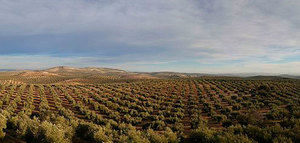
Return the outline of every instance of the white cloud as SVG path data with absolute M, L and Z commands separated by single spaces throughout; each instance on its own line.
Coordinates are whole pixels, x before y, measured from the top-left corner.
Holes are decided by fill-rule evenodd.
M 62 57 L 40 56 L 0 56 L 0 67 L 3 69 L 11 69 L 13 66 L 16 69 L 43 69 L 52 67 L 60 65 L 82 67 L 94 66 L 103 67 L 118 68 L 123 69 L 129 71 L 166 71 L 187 72 L 210 73 L 210 74 L 231 73 L 253 73 L 278 74 L 287 74 L 300 75 L 300 62 L 273 63 L 259 62 L 249 62 L 235 63 L 227 65 L 220 65 L 214 66 L 210 61 L 204 62 L 207 64 L 202 64 L 198 66 L 191 64 L 186 65 L 180 64 L 175 63 L 179 61 L 151 61 L 153 62 L 145 61 L 135 62 L 113 63 L 109 64 L 105 63 L 101 63 L 98 58 L 90 57 Z M 102 60 L 113 60 L 109 58 L 107 59 L 100 59 Z M 175 65 L 167 65 L 171 63 Z
M 152 50 L 161 50 L 162 54 L 158 56 L 146 53 L 125 53 L 113 58 L 119 61 L 128 60 L 127 62 L 155 62 L 182 61 L 187 58 L 192 61 L 215 63 L 234 60 L 248 61 L 249 63 L 266 61 L 277 62 L 290 57 L 300 56 L 300 0 L 262 0 L 258 1 L 248 0 L 242 0 L 238 1 L 232 0 L 225 1 L 221 0 L 209 0 L 193 1 L 177 0 L 169 1 L 153 0 L 149 1 L 137 0 L 128 0 L 124 1 L 120 0 L 109 1 L 95 0 L 0 0 L 0 36 L 13 35 L 20 35 L 24 36 L 50 34 L 71 34 L 92 33 L 91 39 L 88 44 L 95 45 L 90 50 L 86 47 L 88 51 L 97 52 L 96 48 L 101 46 L 104 42 L 98 39 L 104 37 L 109 41 L 113 43 L 119 43 L 139 48 L 146 48 Z
M 279 63 L 264 63 L 254 62 L 252 63 L 247 63 L 243 65 L 238 65 L 236 64 L 222 68 L 227 73 L 261 73 L 278 74 L 292 74 L 299 75 L 300 67 L 300 62 Z
M 95 64 L 94 60 L 99 60 L 92 57 L 61 57 L 41 56 L 34 56 L 30 55 L 32 56 L 0 56 L 0 68 L 8 69 L 12 69 L 12 68 L 20 70 L 25 69 L 43 69 L 60 65 L 71 66 L 76 66 L 80 67 L 85 66 L 91 66 Z M 97 66 L 102 66 L 99 62 Z M 103 59 L 101 60 L 105 60 L 107 59 Z M 109 65 L 104 65 L 107 66 Z

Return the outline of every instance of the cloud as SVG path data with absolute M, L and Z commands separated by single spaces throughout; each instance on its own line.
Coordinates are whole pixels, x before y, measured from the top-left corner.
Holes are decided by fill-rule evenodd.
M 100 65 L 111 64 L 120 66 L 137 63 L 161 63 L 161 67 L 157 67 L 157 70 L 169 67 L 164 63 L 182 63 L 188 61 L 199 67 L 204 63 L 229 65 L 236 62 L 240 65 L 247 63 L 269 63 L 276 64 L 280 62 L 290 63 L 299 62 L 300 50 L 300 2 L 296 0 L 263 0 L 259 1 L 245 0 L 236 1 L 232 0 L 227 1 L 219 0 L 190 0 L 186 1 L 180 0 L 167 1 L 155 0 L 148 1 L 140 0 L 129 0 L 125 1 L 117 0 L 107 1 L 99 0 L 0 0 L 0 55 L 5 56 L 12 55 L 27 56 L 25 55 L 45 56 L 51 58 L 70 58 L 69 63 L 77 63 L 77 57 L 93 59 L 89 64 Z M 137 70 L 149 69 L 144 66 Z M 0 62 L 10 64 L 7 60 Z M 47 59 L 42 63 L 47 65 Z M 191 72 L 196 70 L 190 69 Z
M 41 56 L 21 56 L 17 55 L 19 56 L 0 56 L 0 67 L 3 68 L 12 69 L 12 68 L 20 70 L 25 69 L 42 69 L 49 68 L 55 66 L 62 65 L 75 66 L 79 66 L 82 64 L 84 64 L 94 60 L 94 58 L 80 57 L 61 57 Z M 91 66 L 92 65 L 86 64 L 87 66 Z
M 299 73 L 300 69 L 300 62 L 279 63 L 269 63 L 253 62 L 249 63 L 249 62 L 243 65 L 238 64 L 234 64 L 216 68 L 217 67 L 210 67 L 204 70 L 204 72 L 213 73 L 254 73 L 273 74 L 289 74 L 300 75 Z M 220 71 L 221 68 L 222 70 L 222 72 L 218 72 Z
M 189 61 L 184 62 L 174 61 L 163 61 L 141 62 L 123 62 L 122 64 L 106 62 L 114 59 L 110 58 L 106 58 L 98 59 L 100 58 L 80 57 L 62 57 L 40 56 L 0 56 L 0 61 L 6 61 L 4 62 L 0 62 L 0 67 L 6 69 L 11 69 L 13 64 L 16 69 L 42 69 L 49 68 L 55 66 L 61 65 L 81 67 L 96 66 L 101 67 L 118 68 L 123 69 L 129 71 L 165 71 L 188 72 L 211 73 L 211 74 L 228 73 L 248 73 L 281 74 L 288 74 L 299 75 L 300 67 L 300 62 L 272 63 L 250 62 L 235 63 L 229 64 L 219 63 L 215 65 L 203 63 L 199 64 L 194 63 Z

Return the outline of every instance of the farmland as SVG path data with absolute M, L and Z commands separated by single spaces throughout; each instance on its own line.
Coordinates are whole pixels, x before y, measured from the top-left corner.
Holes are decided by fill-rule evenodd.
M 119 71 L 99 76 L 98 72 L 92 74 L 79 72 L 73 73 L 55 70 L 46 72 L 32 73 L 22 76 L 24 73 L 16 73 L 12 72 L 2 73 L 0 83 L 0 105 L 1 109 L 0 120 L 0 136 L 3 142 L 106 142 L 170 142 L 174 143 L 181 142 L 299 142 L 300 138 L 300 110 L 299 106 L 300 88 L 299 80 L 293 79 L 262 79 L 219 77 L 192 77 L 158 78 L 143 74 L 129 74 Z

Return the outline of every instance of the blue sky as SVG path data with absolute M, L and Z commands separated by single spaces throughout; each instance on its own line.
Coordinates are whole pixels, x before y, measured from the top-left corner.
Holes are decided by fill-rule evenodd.
M 261 0 L 257 1 L 249 0 L 174 0 L 170 1 L 154 0 L 147 1 L 143 0 L 59 0 L 0 0 L 0 68 L 27 69 L 41 69 L 61 65 L 83 67 L 90 66 L 119 68 L 131 71 L 167 71 L 190 72 L 221 73 L 275 73 L 300 74 L 300 0 Z

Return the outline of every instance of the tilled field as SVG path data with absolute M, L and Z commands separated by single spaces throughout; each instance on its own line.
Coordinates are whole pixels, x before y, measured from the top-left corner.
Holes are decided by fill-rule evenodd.
M 149 80 L 134 82 L 99 84 L 80 84 L 76 85 L 60 84 L 0 84 L 0 102 L 2 113 L 6 118 L 7 126 L 3 131 L 9 133 L 9 130 L 22 130 L 24 134 L 6 134 L 10 136 L 16 136 L 21 140 L 25 140 L 29 133 L 21 128 L 19 121 L 14 121 L 13 117 L 18 118 L 24 115 L 28 115 L 28 120 L 38 120 L 39 123 L 48 122 L 53 126 L 59 125 L 56 121 L 59 116 L 69 126 L 75 126 L 69 131 L 73 134 L 70 138 L 64 131 L 62 139 L 67 142 L 78 142 L 86 141 L 103 142 L 107 141 L 122 142 L 122 138 L 117 138 L 123 136 L 127 137 L 123 142 L 131 142 L 130 137 L 126 131 L 122 131 L 126 126 L 135 132 L 144 141 L 153 142 L 153 136 L 147 134 L 151 133 L 157 136 L 163 136 L 168 142 L 172 141 L 166 134 L 171 132 L 177 138 L 173 141 L 185 142 L 203 140 L 193 136 L 196 132 L 203 132 L 204 127 L 217 133 L 219 131 L 224 133 L 216 136 L 222 136 L 228 132 L 229 128 L 246 128 L 237 135 L 242 135 L 245 140 L 253 142 L 273 141 L 277 137 L 269 138 L 257 137 L 246 131 L 249 126 L 257 126 L 263 130 L 278 125 L 285 129 L 284 123 L 288 121 L 295 120 L 299 121 L 299 98 L 300 94 L 299 81 L 293 80 L 246 80 L 224 79 L 170 79 L 166 80 Z M 280 134 L 284 139 L 296 142 L 299 138 L 290 135 L 286 136 Z M 52 142 L 56 140 L 49 137 L 47 137 L 48 142 Z M 96 135 L 101 130 L 103 138 Z M 33 141 L 40 139 L 33 135 Z M 291 131 L 296 125 L 290 127 Z M 85 125 L 83 129 L 79 125 Z M 77 135 L 81 133 L 84 135 Z

